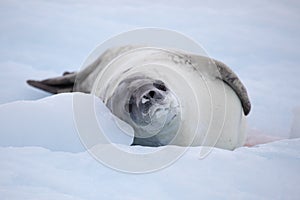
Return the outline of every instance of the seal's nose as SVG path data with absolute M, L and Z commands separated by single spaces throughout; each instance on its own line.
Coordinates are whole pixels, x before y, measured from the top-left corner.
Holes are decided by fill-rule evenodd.
M 152 90 L 150 90 L 147 95 L 144 96 L 145 99 L 159 100 L 163 98 L 163 96 L 164 95 L 160 94 L 160 92 Z
M 158 104 L 160 104 L 161 100 L 164 98 L 162 94 L 159 91 L 151 90 L 145 94 L 142 98 L 140 102 L 139 107 L 140 107 L 142 112 L 144 113 L 148 113 L 150 109 L 151 106 Z

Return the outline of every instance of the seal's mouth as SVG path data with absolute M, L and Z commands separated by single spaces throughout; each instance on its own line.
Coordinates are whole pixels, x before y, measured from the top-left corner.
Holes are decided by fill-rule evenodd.
M 144 94 L 138 104 L 139 104 L 138 106 L 143 114 L 148 114 L 153 115 L 153 113 L 156 109 L 157 111 L 156 106 L 162 105 L 166 102 L 163 102 L 165 98 L 165 94 L 161 94 L 159 91 L 151 90 L 149 91 L 147 91 L 146 94 Z

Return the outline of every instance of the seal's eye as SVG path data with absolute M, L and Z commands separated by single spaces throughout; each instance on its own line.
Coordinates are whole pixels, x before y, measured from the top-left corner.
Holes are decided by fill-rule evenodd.
M 156 83 L 153 83 L 153 86 L 162 91 L 167 91 L 167 89 L 163 82 L 160 81 Z

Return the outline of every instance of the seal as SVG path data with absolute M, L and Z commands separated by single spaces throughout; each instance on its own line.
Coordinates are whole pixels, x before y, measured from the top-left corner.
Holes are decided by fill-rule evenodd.
M 150 65 L 145 68 L 129 68 L 120 72 L 115 75 L 117 78 L 109 80 L 96 95 L 103 100 L 103 101 L 113 114 L 133 127 L 135 136 L 133 145 L 158 146 L 172 144 L 184 146 L 190 145 L 188 141 L 194 140 L 191 145 L 197 146 L 202 145 L 214 146 L 227 149 L 233 149 L 243 145 L 246 137 L 245 128 L 246 121 L 244 116 L 248 115 L 251 109 L 251 104 L 246 89 L 236 74 L 227 66 L 221 62 L 204 56 L 191 54 L 180 50 L 171 49 L 166 50 L 129 45 L 125 46 L 108 49 L 84 69 L 78 72 L 66 72 L 61 76 L 47 79 L 40 81 L 32 80 L 28 80 L 27 83 L 32 86 L 46 91 L 55 94 L 66 92 L 78 92 L 91 93 L 99 75 L 104 72 L 109 64 L 111 67 L 121 65 L 136 57 L 142 58 L 137 65 L 142 66 L 144 62 L 153 57 L 162 64 L 167 62 L 180 71 L 189 75 L 188 84 L 195 86 L 198 99 L 202 103 L 200 107 L 202 114 L 201 122 L 208 134 L 194 137 L 191 130 L 196 127 L 192 122 L 194 118 L 193 108 L 189 104 L 188 95 L 181 91 L 174 89 L 176 82 L 176 77 L 171 75 L 161 75 L 164 68 Z M 212 93 L 219 95 L 220 99 L 226 103 L 224 105 L 216 101 L 214 109 L 215 115 L 211 116 L 209 109 L 205 108 L 210 102 L 206 99 L 202 93 L 206 89 L 204 85 L 198 83 L 197 80 L 202 78 L 206 80 L 212 89 Z M 225 119 L 218 115 L 224 106 L 226 107 L 225 115 Z M 215 138 L 221 132 L 217 142 L 215 144 L 210 138 Z M 223 120 L 223 124 L 213 124 Z M 226 96 L 220 95 L 225 90 Z M 208 142 L 204 142 L 204 136 L 205 136 Z M 190 112 L 185 112 L 188 107 Z M 208 122 L 213 118 L 213 123 Z M 224 85 L 223 89 L 220 85 Z

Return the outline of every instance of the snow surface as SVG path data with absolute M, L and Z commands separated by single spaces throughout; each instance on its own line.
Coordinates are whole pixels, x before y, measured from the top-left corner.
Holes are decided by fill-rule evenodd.
M 72 103 L 73 97 L 82 97 L 82 106 L 88 106 L 89 103 L 94 103 L 92 100 L 95 100 L 95 105 L 97 115 L 103 129 L 107 130 L 109 129 L 110 134 L 106 136 L 114 143 L 119 143 L 129 145 L 133 142 L 133 138 L 129 137 L 120 130 L 114 120 L 115 119 L 111 114 L 107 107 L 97 98 L 95 98 L 91 95 L 80 93 L 70 93 L 66 94 L 61 94 L 49 97 L 36 101 L 18 101 L 6 104 L 0 105 L 0 124 L 1 128 L 0 137 L 0 146 L 15 146 L 19 147 L 26 146 L 40 146 L 55 151 L 80 152 L 85 150 L 79 139 L 73 117 L 73 105 Z
M 104 166 L 96 161 L 86 152 L 80 153 L 54 152 L 44 148 L 34 147 L 14 147 L 6 148 L 0 147 L 0 191 L 2 200 L 23 199 L 58 199 L 62 200 L 79 199 L 93 200 L 98 199 L 207 199 L 299 199 L 300 161 L 300 139 L 295 139 L 271 143 L 254 148 L 241 148 L 231 151 L 216 149 L 207 157 L 203 160 L 199 160 L 199 147 L 192 147 L 184 156 L 168 168 L 153 173 L 136 175 L 117 172 Z M 143 147 L 129 147 L 136 149 L 143 149 Z
M 90 154 L 85 151 L 79 140 L 73 118 L 72 105 L 72 99 L 73 95 L 79 95 L 87 99 L 94 98 L 90 95 L 80 94 L 59 94 L 36 101 L 21 101 L 0 105 L 0 196 L 0 200 L 13 199 L 85 199 L 91 200 L 96 199 L 299 199 L 300 191 L 300 139 L 283 140 L 249 148 L 244 147 L 231 151 L 215 148 L 205 159 L 199 159 L 200 147 L 192 147 L 179 159 L 168 167 L 152 173 L 140 174 L 131 174 L 119 172 L 107 167 L 93 159 Z M 144 152 L 148 151 L 150 147 L 128 146 L 130 142 L 114 124 L 113 118 L 108 117 L 109 112 L 100 101 L 95 103 L 99 109 L 98 114 L 105 116 L 106 124 L 116 135 L 120 135 L 119 141 L 112 137 L 111 141 L 117 141 L 119 147 L 133 151 Z M 179 149 L 184 147 L 173 146 L 174 149 Z
M 290 138 L 299 138 L 300 136 L 300 107 L 294 109 L 294 114 L 293 121 L 290 134 Z

